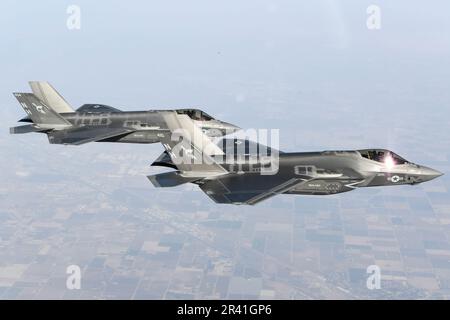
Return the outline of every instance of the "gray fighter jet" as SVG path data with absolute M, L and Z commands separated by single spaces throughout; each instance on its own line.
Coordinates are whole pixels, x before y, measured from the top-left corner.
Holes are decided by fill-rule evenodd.
M 253 205 L 278 194 L 327 195 L 350 191 L 360 187 L 383 186 L 415 184 L 431 180 L 443 174 L 439 171 L 410 162 L 391 151 L 383 149 L 370 149 L 350 151 L 332 151 L 297 153 L 285 153 L 269 147 L 246 140 L 232 139 L 222 139 L 219 143 L 213 142 L 213 137 L 219 137 L 238 131 L 238 127 L 215 119 L 200 110 L 190 109 L 123 112 L 108 106 L 93 104 L 84 105 L 74 112 L 68 104 L 47 82 L 31 82 L 33 93 L 14 93 L 29 116 L 19 121 L 31 122 L 29 125 L 11 128 L 11 133 L 42 132 L 48 135 L 50 143 L 79 144 L 95 141 L 143 143 L 161 142 L 166 150 L 152 165 L 173 168 L 173 171 L 147 176 L 156 187 L 172 187 L 187 183 L 197 184 L 211 199 L 218 203 Z
M 31 81 L 30 85 L 33 93 L 13 93 L 27 114 L 28 116 L 18 121 L 31 124 L 10 128 L 10 133 L 15 134 L 38 132 L 47 134 L 50 144 L 63 144 L 78 145 L 94 141 L 101 142 L 148 143 L 159 142 L 162 133 L 168 129 L 163 118 L 163 114 L 174 113 L 187 116 L 209 137 L 217 137 L 237 131 L 239 128 L 231 124 L 215 119 L 203 111 L 196 109 L 157 110 L 124 112 L 110 106 L 99 104 L 84 104 L 75 111 L 56 90 L 47 82 Z
M 161 140 L 166 150 L 152 165 L 168 167 L 176 170 L 147 177 L 155 187 L 171 187 L 186 183 L 194 183 L 213 200 L 217 203 L 253 205 L 279 194 L 316 195 L 330 195 L 350 191 L 362 187 L 403 185 L 408 184 L 413 185 L 431 180 L 442 175 L 439 171 L 410 162 L 391 151 L 383 149 L 372 149 L 349 151 L 333 151 L 294 153 L 286 153 L 246 140 L 224 139 L 218 144 L 213 144 L 189 122 L 166 119 L 169 128 L 174 132 L 180 127 L 189 135 L 165 136 Z M 197 135 L 196 139 L 189 138 Z

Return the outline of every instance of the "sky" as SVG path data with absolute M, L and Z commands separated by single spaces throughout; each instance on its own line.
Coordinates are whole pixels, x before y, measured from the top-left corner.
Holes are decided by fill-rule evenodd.
M 381 1 L 377 3 L 381 10 L 381 30 L 369 30 L 366 25 L 368 7 L 373 2 L 361 1 L 316 1 L 312 3 L 293 1 L 228 1 L 224 2 L 196 1 L 136 1 L 76 2 L 81 11 L 81 29 L 69 30 L 66 26 L 69 15 L 66 11 L 71 2 L 44 2 L 37 4 L 5 0 L 0 6 L 4 15 L 0 23 L 2 47 L 0 53 L 2 64 L 2 112 L 16 117 L 21 114 L 10 93 L 16 90 L 26 90 L 28 80 L 48 80 L 75 106 L 88 102 L 100 102 L 132 110 L 159 107 L 200 106 L 218 117 L 238 122 L 245 127 L 297 128 L 293 119 L 309 118 L 312 108 L 322 107 L 332 120 L 349 121 L 345 111 L 386 114 L 387 121 L 404 117 L 406 112 L 416 115 L 432 112 L 438 117 L 448 110 L 445 103 L 449 99 L 445 81 L 449 73 L 448 63 L 450 47 L 447 31 L 450 27 L 446 14 L 449 5 L 444 1 L 438 1 L 432 6 L 426 7 L 415 1 Z M 290 122 L 279 119 L 269 123 L 267 116 L 271 109 L 282 116 L 290 114 Z M 290 104 L 275 105 L 281 100 Z M 224 112 L 236 108 L 239 112 Z
M 94 208 L 100 200 L 85 195 L 83 187 L 55 187 L 46 175 L 40 175 L 42 168 L 65 177 L 91 178 L 97 191 L 106 185 L 134 194 L 136 187 L 151 199 L 149 206 L 175 212 L 181 210 L 179 204 L 172 207 L 165 197 L 182 192 L 155 190 L 144 177 L 152 172 L 148 166 L 163 150 L 160 145 L 91 144 L 79 147 L 48 145 L 45 135 L 10 136 L 8 128 L 25 115 L 11 93 L 29 90 L 27 80 L 48 80 L 75 109 L 85 103 L 103 103 L 124 110 L 142 110 L 198 107 L 217 118 L 247 128 L 280 129 L 280 148 L 285 151 L 307 151 L 337 149 L 388 148 L 409 160 L 447 172 L 449 168 L 450 142 L 450 94 L 448 88 L 450 73 L 450 2 L 441 0 L 426 4 L 422 1 L 336 1 L 328 0 L 308 1 L 208 1 L 204 0 L 134 1 L 5 1 L 0 2 L 0 106 L 0 147 L 3 157 L 0 178 L 3 182 L 0 209 L 16 234 L 14 221 L 40 221 L 37 213 L 24 211 L 27 206 L 37 206 L 50 217 L 62 206 L 70 188 L 71 198 Z M 232 216 L 242 222 L 241 238 L 251 237 L 246 224 L 261 216 L 270 222 L 270 208 L 281 206 L 281 214 L 291 213 L 294 221 L 299 204 L 308 212 L 323 213 L 319 198 L 303 197 L 274 199 L 267 205 L 239 210 L 207 203 L 209 199 L 194 188 L 181 191 L 195 203 L 185 228 L 193 227 L 203 215 Z M 406 202 L 419 195 L 429 200 L 429 212 L 446 216 L 450 214 L 449 179 L 445 176 L 426 187 L 399 187 L 399 195 Z M 358 211 L 363 217 L 374 198 L 395 196 L 394 189 L 386 191 L 359 190 L 333 200 L 359 204 Z M 0 264 L 0 272 L 11 265 L 21 265 L 16 281 L 27 277 L 27 269 L 40 260 L 21 261 L 26 251 L 5 257 Z M 3 297 L 29 296 L 34 297 L 50 296 L 65 297 L 66 291 L 30 292 L 7 281 Z M 10 248 L 34 242 L 36 234 L 24 232 L 24 238 L 8 238 L 6 228 L 0 237 Z M 369 5 L 377 5 L 381 11 L 380 29 L 372 30 L 367 27 Z M 67 26 L 69 5 L 80 8 L 80 29 L 71 30 Z M 113 191 L 99 199 L 107 206 L 114 202 L 113 212 L 122 212 Z M 163 294 L 150 296 L 154 298 L 171 298 L 175 291 L 169 282 Z M 227 297 L 232 297 L 239 286 L 236 274 L 230 274 L 232 285 Z M 69 219 L 64 225 L 83 243 L 83 237 Z M 125 199 L 122 205 L 137 213 L 144 209 Z M 434 227 L 441 231 L 448 229 L 446 220 L 437 219 Z M 40 247 L 52 242 L 52 232 L 47 232 Z M 434 293 L 447 295 L 442 287 L 426 287 Z M 107 280 L 103 294 L 110 298 L 116 297 L 114 289 L 109 294 Z M 93 252 L 85 261 L 95 261 L 102 253 Z M 117 265 L 107 262 L 109 272 L 117 272 Z M 284 297 L 281 289 L 272 287 L 276 297 Z M 120 174 L 123 182 L 111 181 L 113 174 Z M 46 275 L 48 286 L 52 287 L 52 276 Z M 120 227 L 121 218 L 109 222 Z M 261 287 L 269 285 L 261 274 Z M 90 298 L 98 297 L 93 291 L 84 296 Z M 75 186 L 83 186 L 85 182 L 76 179 Z M 62 236 L 63 229 L 58 229 L 53 236 Z M 209 297 L 197 292 L 192 298 Z M 446 238 L 444 248 L 450 252 L 450 245 Z M 413 220 L 411 227 L 420 227 L 420 223 Z M 354 284 L 350 276 L 347 284 L 351 289 Z M 239 259 L 231 262 L 238 270 Z M 282 208 L 286 203 L 291 204 L 290 210 Z M 339 211 L 340 217 L 344 220 L 345 211 Z M 325 293 L 315 298 L 329 298 Z M 347 268 L 353 270 L 349 259 Z

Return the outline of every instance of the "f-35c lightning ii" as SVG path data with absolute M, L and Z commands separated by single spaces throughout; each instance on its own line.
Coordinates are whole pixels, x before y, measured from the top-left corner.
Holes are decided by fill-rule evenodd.
M 167 150 L 151 165 L 169 167 L 176 170 L 154 175 L 148 177 L 155 187 L 171 187 L 186 183 L 195 183 L 216 203 L 239 204 L 253 205 L 279 194 L 316 195 L 328 195 L 351 191 L 361 187 L 405 185 L 426 182 L 442 175 L 439 171 L 408 161 L 391 151 L 383 149 L 368 149 L 364 150 L 285 153 L 248 140 L 230 139 L 225 138 L 218 144 L 214 144 L 204 136 L 199 138 L 203 134 L 188 121 L 169 121 L 167 126 L 173 131 L 181 127 L 188 135 L 175 137 L 163 136 L 162 143 Z M 179 152 L 190 149 L 192 152 Z M 198 138 L 189 140 L 193 135 Z
M 31 122 L 29 125 L 11 128 L 11 133 L 42 132 L 48 135 L 50 143 L 71 144 L 81 144 L 93 141 L 113 142 L 148 143 L 161 142 L 166 150 L 152 165 L 172 168 L 176 170 L 147 177 L 157 187 L 172 187 L 187 183 L 197 184 L 215 203 L 244 204 L 253 205 L 279 194 L 320 195 L 327 195 L 350 191 L 362 187 L 402 185 L 407 184 L 413 185 L 431 180 L 442 175 L 439 171 L 410 162 L 391 151 L 383 149 L 369 149 L 349 151 L 334 151 L 285 153 L 269 147 L 246 140 L 230 139 L 222 139 L 219 143 L 213 142 L 212 137 L 219 137 L 238 131 L 238 127 L 215 119 L 200 110 L 192 109 L 164 110 L 124 112 L 108 106 L 93 104 L 84 105 L 75 111 L 68 104 L 47 82 L 30 82 L 33 93 L 14 93 L 29 116 L 19 121 Z
M 163 118 L 163 114 L 174 113 L 187 116 L 209 137 L 217 137 L 234 132 L 240 129 L 234 125 L 215 119 L 203 111 L 196 109 L 157 110 L 128 112 L 119 110 L 110 106 L 99 104 L 84 104 L 75 111 L 58 92 L 47 82 L 31 81 L 30 85 L 33 93 L 13 93 L 27 114 L 28 116 L 18 121 L 31 123 L 27 125 L 10 128 L 10 133 L 15 134 L 38 132 L 47 134 L 50 144 L 63 144 L 78 145 L 94 141 L 101 142 L 146 143 L 155 143 L 160 141 L 161 133 L 168 129 Z

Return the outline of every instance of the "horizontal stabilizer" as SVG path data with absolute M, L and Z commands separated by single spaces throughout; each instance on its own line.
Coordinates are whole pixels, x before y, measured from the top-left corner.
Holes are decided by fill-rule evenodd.
M 198 177 L 185 177 L 181 176 L 179 171 L 171 171 L 173 172 L 169 172 L 148 176 L 147 177 L 152 183 L 155 187 L 172 187 L 191 182 L 195 181 L 199 179 Z
M 22 125 L 24 126 L 11 127 L 10 130 L 10 134 L 21 134 L 33 132 L 40 132 L 48 130 L 49 129 L 46 129 L 40 128 L 34 125 Z

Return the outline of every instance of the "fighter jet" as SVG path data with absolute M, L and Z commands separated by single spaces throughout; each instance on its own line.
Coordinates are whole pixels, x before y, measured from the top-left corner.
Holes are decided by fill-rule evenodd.
M 328 195 L 350 191 L 361 187 L 386 186 L 422 183 L 443 175 L 439 171 L 410 162 L 391 151 L 383 149 L 368 149 L 360 150 L 286 153 L 259 143 L 233 138 L 225 138 L 218 142 L 212 139 L 238 131 L 238 127 L 215 119 L 200 110 L 194 109 L 160 110 L 124 112 L 108 106 L 96 104 L 87 104 L 74 111 L 62 97 L 46 82 L 30 82 L 33 93 L 18 93 L 14 94 L 28 115 L 19 121 L 32 123 L 28 125 L 11 128 L 11 133 L 43 132 L 48 135 L 50 143 L 69 144 L 77 145 L 93 141 L 112 142 L 147 143 L 161 142 L 166 150 L 151 165 L 173 168 L 173 171 L 147 176 L 155 187 L 172 187 L 187 183 L 197 184 L 215 203 L 240 204 L 253 205 L 279 194 L 320 195 Z
M 428 181 L 443 175 L 439 171 L 408 161 L 390 150 L 380 149 L 368 149 L 362 150 L 285 153 L 257 143 L 246 140 L 224 138 L 220 143 L 213 143 L 188 121 L 173 120 L 167 119 L 168 126 L 173 133 L 180 127 L 188 135 L 164 136 L 162 142 L 166 150 L 152 165 L 173 168 L 173 171 L 147 176 L 155 187 L 172 187 L 187 183 L 197 184 L 214 202 L 225 204 L 241 204 L 254 205 L 279 194 L 310 195 L 330 195 L 354 190 L 362 187 L 412 185 Z M 192 140 L 191 136 L 198 137 Z
M 31 124 L 9 128 L 11 134 L 19 134 L 33 132 L 46 133 L 51 144 L 61 144 L 78 145 L 90 142 L 154 143 L 160 142 L 161 133 L 167 130 L 163 115 L 173 113 L 187 116 L 209 137 L 218 137 L 240 130 L 237 126 L 218 120 L 198 109 L 154 110 L 125 112 L 104 104 L 84 104 L 75 111 L 60 94 L 48 83 L 48 82 L 30 81 L 30 85 L 33 93 L 13 93 L 27 114 L 25 118 L 19 120 L 19 122 L 26 122 Z

